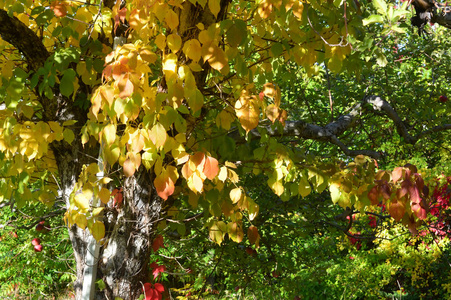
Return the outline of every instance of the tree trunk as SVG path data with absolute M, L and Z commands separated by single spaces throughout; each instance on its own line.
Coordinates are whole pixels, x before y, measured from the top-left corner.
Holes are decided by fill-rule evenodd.
M 149 259 L 151 252 L 151 244 L 155 231 L 155 227 L 160 215 L 162 207 L 162 200 L 158 196 L 153 186 L 152 174 L 141 168 L 135 175 L 126 179 L 123 188 L 123 206 L 117 210 L 108 210 L 104 217 L 106 228 L 106 243 L 101 249 L 99 264 L 99 271 L 98 278 L 102 278 L 107 288 L 97 294 L 99 299 L 113 299 L 117 297 L 125 299 L 137 299 L 142 292 L 143 283 L 150 281 Z
M 152 250 L 151 246 L 156 224 L 160 216 L 163 201 L 157 195 L 153 186 L 152 174 L 142 168 L 133 176 L 125 179 L 123 189 L 123 202 L 120 208 L 105 207 L 104 222 L 106 230 L 105 238 L 100 250 L 100 258 L 97 263 L 98 268 L 96 281 L 102 279 L 106 287 L 101 291 L 96 288 L 96 299 L 114 299 L 118 297 L 125 299 L 137 299 L 142 292 L 142 284 L 150 281 L 149 258 Z M 62 195 L 66 202 L 67 208 L 69 208 L 69 197 L 72 192 L 83 165 L 92 163 L 92 159 L 87 155 L 81 153 L 76 146 L 70 150 L 62 145 L 53 146 L 61 177 Z M 88 241 L 91 234 L 88 229 L 83 230 L 74 224 L 69 230 L 70 239 L 73 247 L 77 273 L 77 278 L 74 284 L 74 291 L 77 299 L 82 299 L 83 282 Z M 92 149 L 92 157 L 98 149 Z M 83 149 L 85 154 L 87 149 Z

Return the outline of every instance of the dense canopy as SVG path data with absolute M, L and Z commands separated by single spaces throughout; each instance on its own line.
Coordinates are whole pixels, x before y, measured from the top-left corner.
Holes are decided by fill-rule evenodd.
M 278 258 L 270 248 L 281 247 L 285 238 L 296 243 L 333 229 L 353 245 L 368 241 L 367 248 L 376 248 L 383 229 L 409 230 L 413 236 L 426 231 L 442 216 L 432 209 L 446 192 L 450 166 L 450 103 L 447 97 L 451 89 L 449 75 L 448 7 L 437 3 L 422 15 L 407 2 L 390 1 L 272 0 L 247 1 L 223 0 L 103 0 L 90 1 L 0 0 L 0 210 L 10 209 L 1 219 L 5 230 L 10 226 L 29 230 L 46 218 L 58 216 L 69 229 L 69 238 L 74 252 L 76 276 L 73 290 L 77 300 L 95 296 L 101 299 L 137 299 L 144 291 L 145 299 L 160 299 L 170 286 L 161 284 L 161 273 L 167 269 L 152 259 L 164 244 L 163 237 L 177 242 L 185 238 L 219 251 L 232 261 L 237 247 L 245 247 L 249 255 L 276 261 L 271 277 L 279 278 Z M 371 234 L 355 233 L 355 215 L 373 223 Z M 24 224 L 15 224 L 16 213 L 31 210 Z M 40 240 L 34 240 L 34 250 L 41 253 Z M 295 288 L 286 295 L 300 292 L 302 288 Z M 276 242 L 276 230 L 282 239 Z

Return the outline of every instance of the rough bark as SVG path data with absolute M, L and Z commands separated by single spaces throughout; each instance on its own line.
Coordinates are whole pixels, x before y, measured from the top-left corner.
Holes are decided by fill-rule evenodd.
M 152 174 L 141 168 L 135 175 L 126 179 L 123 188 L 123 203 L 122 208 L 108 210 L 104 217 L 104 222 L 106 226 L 106 242 L 101 249 L 99 265 L 100 276 L 106 285 L 105 291 L 97 293 L 97 299 L 114 299 L 114 297 L 120 297 L 124 299 L 137 299 L 142 292 L 142 284 L 149 281 L 149 259 L 151 252 L 151 244 L 155 230 L 156 223 L 159 218 L 162 207 L 162 200 L 157 195 L 153 186 Z

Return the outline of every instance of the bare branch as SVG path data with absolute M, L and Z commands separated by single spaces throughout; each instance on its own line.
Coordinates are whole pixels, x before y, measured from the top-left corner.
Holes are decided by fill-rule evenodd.
M 431 129 L 427 129 L 419 133 L 414 136 L 410 135 L 406 126 L 397 113 L 389 103 L 378 96 L 371 95 L 364 98 L 362 102 L 352 107 L 349 113 L 341 116 L 336 120 L 324 126 L 309 123 L 302 121 L 287 121 L 283 129 L 279 128 L 275 128 L 270 124 L 260 124 L 259 127 L 266 129 L 269 135 L 276 137 L 289 136 L 331 143 L 337 146 L 348 156 L 364 155 L 378 159 L 382 156 L 377 151 L 361 149 L 359 150 L 351 150 L 338 138 L 348 130 L 354 128 L 362 115 L 376 111 L 392 120 L 399 135 L 402 136 L 406 143 L 411 144 L 415 144 L 419 139 L 432 133 L 451 129 L 451 124 L 445 124 L 441 126 L 437 126 Z M 248 133 L 254 137 L 260 137 L 259 129 L 253 129 Z M 238 129 L 228 135 L 239 141 Z

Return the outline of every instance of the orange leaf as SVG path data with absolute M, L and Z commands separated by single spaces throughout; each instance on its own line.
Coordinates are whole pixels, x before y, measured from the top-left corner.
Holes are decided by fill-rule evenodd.
M 133 83 L 129 80 L 129 76 L 127 75 L 120 80 L 116 82 L 119 90 L 119 97 L 122 98 L 126 98 L 132 95 L 134 88 Z
M 190 161 L 193 162 L 197 169 L 198 170 L 202 172 L 204 168 L 205 162 L 205 154 L 202 152 L 196 152 L 195 154 L 190 157 Z
M 392 173 L 392 179 L 395 184 L 396 184 L 397 181 L 402 177 L 403 173 L 403 169 L 402 167 L 398 167 L 394 169 Z
M 181 172 L 182 172 L 182 176 L 186 179 L 187 179 L 191 176 L 193 172 L 190 168 L 189 165 L 189 161 L 187 161 L 183 166 Z
M 248 238 L 251 244 L 255 244 L 257 248 L 258 246 L 259 248 L 259 243 L 260 235 L 259 235 L 257 227 L 256 227 L 252 225 L 252 226 L 249 227 L 247 232 Z
M 135 171 L 136 170 L 135 165 L 131 159 L 129 158 L 128 158 L 124 161 L 123 166 L 124 176 L 129 177 L 133 175 Z
M 54 13 L 56 17 L 62 17 L 66 16 L 67 12 L 67 10 L 66 6 L 64 2 L 57 1 L 53 1 L 55 2 L 52 2 L 51 7 L 52 8 Z
M 405 213 L 405 208 L 404 203 L 403 203 L 399 201 L 394 201 L 389 204 L 388 210 L 390 214 L 396 221 L 400 221 L 404 215 Z
M 204 168 L 203 172 L 208 179 L 213 180 L 219 172 L 218 162 L 215 158 L 208 156 L 206 156 Z
M 169 196 L 171 196 L 174 192 L 175 187 L 173 182 L 166 172 L 162 172 L 161 174 L 156 177 L 154 181 L 154 185 L 156 189 L 158 194 L 162 199 L 167 200 Z

